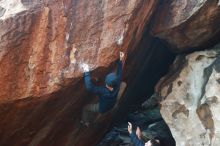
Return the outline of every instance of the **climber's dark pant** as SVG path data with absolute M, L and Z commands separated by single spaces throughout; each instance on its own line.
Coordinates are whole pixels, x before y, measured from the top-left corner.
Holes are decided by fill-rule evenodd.
M 91 120 L 92 120 L 95 113 L 99 113 L 99 103 L 94 103 L 96 104 L 89 104 L 83 107 L 82 120 L 87 122 L 91 122 Z M 127 85 L 125 82 L 123 82 L 120 84 L 120 88 L 117 96 L 117 101 L 115 106 L 117 106 L 118 102 L 120 99 L 123 93 L 124 92 Z
M 88 122 L 92 122 L 88 119 L 92 119 L 91 116 L 93 116 L 94 113 L 98 113 L 99 111 L 99 103 L 95 103 L 97 104 L 89 104 L 83 107 L 82 120 Z

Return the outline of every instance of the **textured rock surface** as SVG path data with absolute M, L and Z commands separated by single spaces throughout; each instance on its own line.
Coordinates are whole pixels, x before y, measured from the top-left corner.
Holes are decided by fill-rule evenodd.
M 117 59 L 119 50 L 123 50 L 127 53 L 133 51 L 140 39 L 145 25 L 149 20 L 158 2 L 154 0 L 126 0 L 108 1 L 98 0 L 94 1 L 80 0 L 36 0 L 32 1 L 26 0 L 1 0 L 0 3 L 0 94 L 0 132 L 0 145 L 16 146 L 23 145 L 37 146 L 38 145 L 68 146 L 74 144 L 78 146 L 94 145 L 105 130 L 108 124 L 100 125 L 100 129 L 84 129 L 76 135 L 76 119 L 79 118 L 83 102 L 82 97 L 86 96 L 81 79 L 80 63 L 84 62 L 89 64 L 97 75 L 103 76 L 109 68 L 109 66 Z M 122 39 L 122 45 L 118 46 L 116 42 Z
M 134 1 L 118 1 L 112 2 L 108 1 L 104 2 L 100 1 L 89 2 L 85 1 L 59 1 L 51 0 L 47 3 L 27 2 L 22 3 L 20 1 L 8 3 L 10 10 L 6 9 L 5 13 L 2 17 L 0 30 L 1 34 L 1 42 L 0 47 L 1 51 L 0 58 L 1 64 L 0 93 L 1 101 L 28 97 L 31 96 L 41 96 L 59 90 L 61 85 L 66 85 L 65 79 L 71 79 L 79 77 L 81 75 L 79 67 L 81 62 L 90 63 L 93 69 L 102 66 L 106 67 L 116 59 L 120 49 L 126 50 L 131 41 L 139 40 L 141 36 L 144 25 L 152 12 L 152 10 L 156 3 L 152 1 L 147 2 L 143 0 L 138 2 Z M 116 42 L 121 37 L 124 41 L 122 47 L 117 47 Z M 142 19 L 135 18 L 136 14 L 142 16 Z M 136 11 L 139 7 L 141 11 Z
M 213 49 L 209 51 L 196 52 L 186 56 L 179 56 L 176 60 L 169 74 L 162 78 L 158 84 L 156 90 L 166 99 L 161 102 L 162 106 L 161 113 L 166 122 L 170 128 L 173 136 L 176 141 L 176 146 L 195 146 L 199 145 L 210 146 L 218 146 L 220 142 L 220 118 L 220 106 L 219 104 L 220 96 L 219 90 L 220 86 L 219 82 L 220 74 L 220 55 L 219 57 L 220 44 Z
M 155 17 L 155 20 L 153 26 L 152 33 L 156 36 L 160 38 L 164 39 L 168 42 L 173 46 L 175 52 L 180 52 L 188 50 L 194 47 L 199 47 L 207 43 L 219 32 L 220 28 L 218 27 L 220 24 L 220 9 L 218 0 L 177 0 L 173 1 L 173 0 L 163 2 L 159 11 Z

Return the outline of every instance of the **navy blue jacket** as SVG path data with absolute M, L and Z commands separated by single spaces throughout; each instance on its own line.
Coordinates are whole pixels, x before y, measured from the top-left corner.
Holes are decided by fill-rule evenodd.
M 84 75 L 84 79 L 86 87 L 87 90 L 93 93 L 98 95 L 99 97 L 99 111 L 100 113 L 104 113 L 108 111 L 113 108 L 116 102 L 117 95 L 120 87 L 122 75 L 122 63 L 120 60 L 118 63 L 117 71 L 116 76 L 117 74 L 117 79 L 115 88 L 113 88 L 113 91 L 111 91 L 104 86 L 96 86 L 91 82 L 90 73 L 91 72 L 85 72 Z
M 145 144 L 143 141 L 138 138 L 136 134 L 135 135 L 133 131 L 130 135 L 131 140 L 134 144 L 136 146 L 144 146 Z

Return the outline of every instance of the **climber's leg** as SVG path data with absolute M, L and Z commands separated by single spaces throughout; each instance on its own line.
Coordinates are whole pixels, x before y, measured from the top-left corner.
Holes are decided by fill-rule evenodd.
M 94 113 L 98 113 L 99 111 L 99 103 L 95 103 L 97 104 L 89 104 L 83 107 L 82 119 L 82 123 L 83 121 L 85 125 L 88 126 L 88 125 L 92 120 L 92 118 L 91 118 Z

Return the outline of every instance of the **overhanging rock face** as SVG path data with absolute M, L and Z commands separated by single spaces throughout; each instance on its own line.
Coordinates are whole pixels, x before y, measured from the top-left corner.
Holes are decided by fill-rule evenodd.
M 109 68 L 109 65 L 117 59 L 120 50 L 128 53 L 134 50 L 141 37 L 145 25 L 149 20 L 157 5 L 157 1 L 153 0 L 141 0 L 137 1 L 129 0 L 105 1 L 101 0 L 92 1 L 84 0 L 64 0 L 32 1 L 18 0 L 12 1 L 2 0 L 0 3 L 0 35 L 1 39 L 0 46 L 0 114 L 1 119 L 0 124 L 0 145 L 6 145 L 10 146 L 15 145 L 46 146 L 51 145 L 56 146 L 65 146 L 72 145 L 83 146 L 87 145 L 91 146 L 95 144 L 108 124 L 103 126 L 99 129 L 90 129 L 80 132 L 74 131 L 77 127 L 76 118 L 80 118 L 80 111 L 83 105 L 82 97 L 86 95 L 81 81 L 82 75 L 80 68 L 80 63 L 88 63 L 91 67 L 98 75 L 103 76 Z M 105 71 L 98 69 L 104 67 Z
M 162 106 L 161 109 L 161 113 L 164 119 L 168 125 L 176 142 L 176 146 L 197 145 L 204 145 L 206 146 L 211 145 L 215 146 L 219 145 L 220 141 L 220 124 L 219 118 L 220 114 L 219 112 L 220 108 L 219 103 L 220 96 L 219 90 L 220 86 L 219 82 L 220 74 L 219 62 L 220 58 L 219 53 L 220 45 L 219 45 L 209 51 L 196 52 L 186 56 L 178 56 L 174 63 L 172 68 L 168 74 L 160 80 L 157 86 L 156 90 L 165 99 L 161 102 Z
M 119 50 L 130 51 L 126 49 L 130 45 L 129 49 L 134 49 L 135 44 L 140 40 L 144 25 L 148 20 L 151 15 L 157 2 L 149 1 L 147 2 L 143 0 L 138 2 L 130 1 L 120 1 L 110 2 L 96 1 L 92 2 L 84 1 L 56 1 L 51 0 L 47 3 L 39 2 L 20 2 L 11 4 L 14 11 L 6 10 L 5 14 L 1 17 L 1 25 L 0 29 L 1 41 L 0 47 L 1 51 L 0 58 L 1 63 L 0 92 L 1 101 L 24 98 L 31 96 L 41 96 L 59 90 L 61 85 L 68 85 L 68 82 L 72 81 L 76 78 L 81 76 L 80 63 L 86 63 L 90 64 L 93 70 L 101 66 L 106 67 L 115 60 L 117 59 Z M 121 46 L 116 45 L 119 39 L 123 40 Z M 66 84 L 66 79 L 68 79 Z
M 158 12 L 155 17 L 153 26 L 152 31 L 153 35 L 165 40 L 173 46 L 173 52 L 181 52 L 188 51 L 193 48 L 202 46 L 207 44 L 215 35 L 219 34 L 220 28 L 218 27 L 220 23 L 220 8 L 217 0 L 180 0 L 172 1 L 174 0 L 169 0 L 163 2 Z

